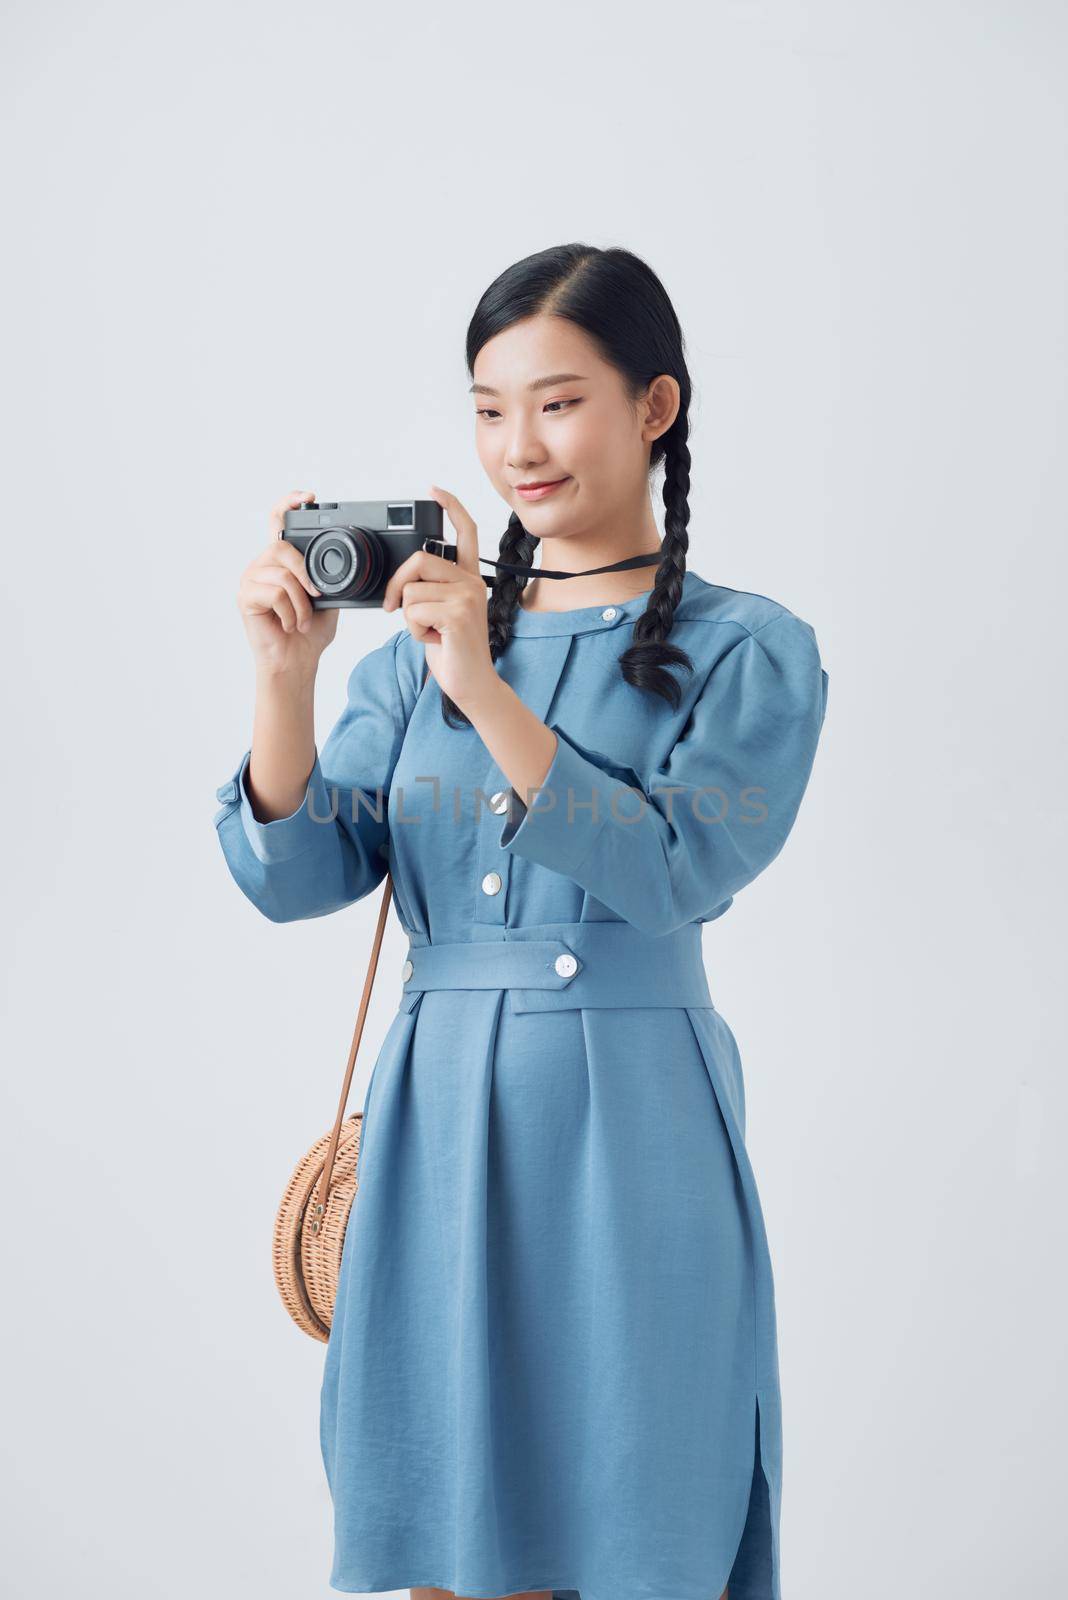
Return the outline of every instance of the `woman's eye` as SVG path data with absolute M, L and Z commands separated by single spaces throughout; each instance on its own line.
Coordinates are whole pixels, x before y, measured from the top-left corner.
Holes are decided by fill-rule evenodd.
M 565 399 L 546 403 L 545 409 L 549 410 L 553 407 L 566 407 L 575 405 L 581 402 L 575 399 Z M 501 414 L 492 408 L 477 408 L 475 413 L 476 417 L 483 417 L 488 419 L 491 417 L 497 417 Z

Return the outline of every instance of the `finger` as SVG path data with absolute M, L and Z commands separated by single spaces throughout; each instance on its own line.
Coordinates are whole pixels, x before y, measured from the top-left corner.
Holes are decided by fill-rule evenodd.
M 435 631 L 422 625 L 413 619 L 407 621 L 409 631 L 416 642 L 425 642 L 440 643 L 440 637 Z
M 322 594 L 306 573 L 302 554 L 284 540 L 266 548 L 263 556 L 249 568 L 249 576 L 262 584 L 275 584 L 285 578 L 294 595 L 298 611 L 302 604 L 310 614 L 313 609 L 308 594 Z
M 299 574 L 294 574 L 288 567 L 278 566 L 262 568 L 256 575 L 257 581 L 276 584 L 284 588 L 292 601 L 299 625 L 305 630 L 310 624 L 316 614 Z
M 293 572 L 305 589 L 313 595 L 319 596 L 323 593 L 314 583 L 308 574 L 305 555 L 289 541 L 282 539 L 270 544 L 260 558 L 264 566 L 256 568 L 258 572 L 265 569 L 283 565 Z
M 262 582 L 258 580 L 250 580 L 248 588 L 248 597 L 254 603 L 251 608 L 251 614 L 266 614 L 272 611 L 276 613 L 282 626 L 286 632 L 296 631 L 298 619 L 294 600 L 284 582 Z
M 406 610 L 415 601 L 430 601 L 441 602 L 454 599 L 455 582 L 445 582 L 429 580 L 409 580 L 404 586 L 401 599 Z
M 456 581 L 457 563 L 428 551 L 417 550 L 402 563 L 390 577 L 383 592 L 383 609 L 388 611 L 400 606 L 404 585 L 421 577 L 439 581 Z
M 475 521 L 456 496 L 436 485 L 431 485 L 431 495 L 444 509 L 457 535 L 457 565 L 470 572 L 480 572 L 477 527 Z
M 449 629 L 462 625 L 466 612 L 451 601 L 427 599 L 428 600 L 414 600 L 405 605 L 405 620 L 411 630 L 416 626 L 433 630 L 443 637 Z
M 291 600 L 280 587 L 250 581 L 242 591 L 241 600 L 241 611 L 248 616 L 263 616 L 277 614 L 280 625 L 288 632 L 292 631 L 296 621 Z
M 275 613 L 286 632 L 294 631 L 297 619 L 293 601 L 281 583 L 263 583 L 251 579 L 245 591 L 246 604 L 242 607 L 251 615 L 266 615 Z
M 287 511 L 297 509 L 306 502 L 316 500 L 314 491 L 293 491 L 279 500 L 272 509 L 270 516 L 270 530 L 276 539 L 284 529 L 284 516 Z

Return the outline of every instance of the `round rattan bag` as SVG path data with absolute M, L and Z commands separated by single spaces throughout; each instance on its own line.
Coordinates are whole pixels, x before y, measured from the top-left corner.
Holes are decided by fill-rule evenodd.
M 391 876 L 387 872 L 375 935 L 334 1126 L 306 1152 L 291 1176 L 275 1219 L 273 1241 L 273 1265 L 276 1284 L 288 1313 L 302 1331 L 326 1343 L 332 1323 L 344 1243 L 351 1208 L 358 1186 L 358 1162 L 362 1125 L 362 1112 L 345 1117 L 354 1065 L 373 984 L 392 888 Z

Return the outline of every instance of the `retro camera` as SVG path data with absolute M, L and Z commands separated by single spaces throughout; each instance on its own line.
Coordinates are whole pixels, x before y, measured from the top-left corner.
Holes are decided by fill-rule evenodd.
M 423 548 L 455 562 L 456 546 L 443 540 L 443 508 L 434 500 L 311 503 L 285 513 L 282 537 L 303 553 L 308 575 L 323 594 L 310 598 L 313 609 L 381 607 L 387 582 L 400 565 L 414 552 Z

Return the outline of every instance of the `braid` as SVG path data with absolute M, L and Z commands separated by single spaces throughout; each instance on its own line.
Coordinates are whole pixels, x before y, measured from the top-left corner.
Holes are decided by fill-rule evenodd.
M 491 659 L 495 661 L 507 645 L 511 634 L 512 619 L 519 597 L 529 580 L 517 574 L 499 571 L 494 580 L 487 607 L 488 627 Z M 506 563 L 531 567 L 538 541 L 528 533 L 517 514 L 513 512 L 500 542 L 499 558 Z M 442 715 L 447 725 L 454 728 L 471 722 L 444 691 L 441 696 Z
M 681 411 L 665 439 L 665 473 L 663 491 L 665 507 L 665 530 L 655 582 L 646 607 L 633 626 L 633 642 L 619 657 L 625 681 L 636 687 L 656 692 L 677 708 L 682 691 L 678 680 L 666 668 L 677 665 L 693 672 L 693 661 L 685 651 L 667 641 L 682 592 L 688 546 L 690 467 L 691 458 L 687 442 L 688 419 Z

